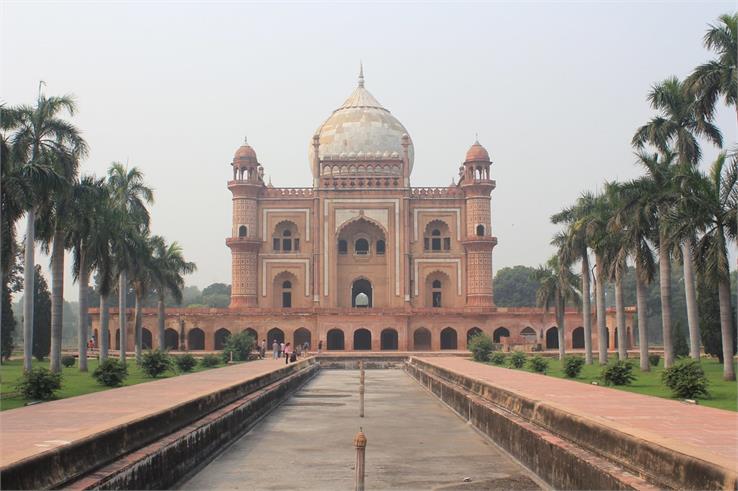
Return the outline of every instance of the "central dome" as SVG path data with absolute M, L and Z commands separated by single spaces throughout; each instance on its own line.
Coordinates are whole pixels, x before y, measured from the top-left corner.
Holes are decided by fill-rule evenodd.
M 358 86 L 340 107 L 334 111 L 315 133 L 319 138 L 319 161 L 331 161 L 344 162 L 353 161 L 366 162 L 389 161 L 401 161 L 403 153 L 402 137 L 408 133 L 405 127 L 364 88 L 363 69 L 360 73 Z M 410 170 L 412 170 L 414 155 L 412 140 L 409 141 L 408 153 Z M 311 143 L 309 150 L 310 161 L 312 162 L 314 149 Z

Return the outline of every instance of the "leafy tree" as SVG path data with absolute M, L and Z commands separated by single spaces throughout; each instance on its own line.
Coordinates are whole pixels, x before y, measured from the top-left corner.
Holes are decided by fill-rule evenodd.
M 51 340 L 51 297 L 46 280 L 42 274 L 40 265 L 35 265 L 34 293 L 33 298 L 35 306 L 34 307 L 33 350 L 33 355 L 37 360 L 41 361 L 50 354 Z
M 545 266 L 539 266 L 534 276 L 539 282 L 539 287 L 536 294 L 538 303 L 547 312 L 553 304 L 557 321 L 559 349 L 559 359 L 563 362 L 565 354 L 565 344 L 564 333 L 565 329 L 564 316 L 566 304 L 570 302 L 578 302 L 580 297 L 577 287 L 579 280 L 578 276 L 571 272 L 569 265 L 561 262 L 560 256 L 553 256 Z
M 716 285 L 706 279 L 704 273 L 698 272 L 697 277 L 697 295 L 699 306 L 700 324 L 701 340 L 706 354 L 717 357 L 720 363 L 724 363 L 722 344 L 720 313 L 720 307 L 718 297 L 718 293 Z M 735 315 L 733 315 L 732 337 L 734 341 L 738 338 L 736 327 Z M 734 343 L 734 353 L 736 347 Z
M 222 354 L 224 362 L 228 362 L 232 357 L 233 361 L 247 361 L 250 353 L 256 346 L 256 340 L 251 335 L 246 332 L 241 332 L 228 336 Z
M 483 333 L 479 333 L 472 336 L 469 340 L 468 345 L 468 349 L 472 352 L 472 356 L 475 361 L 485 362 L 489 360 L 489 357 L 494 348 L 492 338 Z
M 538 284 L 534 277 L 535 268 L 521 265 L 512 267 L 506 267 L 499 270 L 496 274 L 494 280 L 494 300 L 496 305 L 500 307 L 536 307 L 536 292 Z
M 230 304 L 231 286 L 221 283 L 214 283 L 205 288 L 202 293 L 202 303 L 214 308 L 225 308 Z

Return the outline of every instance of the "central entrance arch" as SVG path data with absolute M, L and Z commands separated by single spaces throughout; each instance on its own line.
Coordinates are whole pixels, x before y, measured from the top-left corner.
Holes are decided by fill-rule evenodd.
M 369 280 L 362 278 L 354 281 L 351 289 L 352 307 L 359 307 L 361 308 L 372 307 L 373 295 L 373 289 Z
M 353 338 L 353 350 L 371 350 L 371 332 L 368 330 L 363 328 L 355 331 Z

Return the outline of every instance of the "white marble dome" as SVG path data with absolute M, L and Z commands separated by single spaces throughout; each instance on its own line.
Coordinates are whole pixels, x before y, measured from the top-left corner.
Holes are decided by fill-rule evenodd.
M 319 160 L 342 160 L 348 158 L 353 160 L 372 161 L 402 158 L 402 136 L 408 133 L 404 126 L 364 88 L 363 70 L 359 77 L 358 86 L 343 104 L 331 114 L 315 133 L 319 138 Z M 410 171 L 412 168 L 415 154 L 411 138 L 408 150 Z M 313 147 L 312 141 L 309 150 L 309 160 L 313 161 Z

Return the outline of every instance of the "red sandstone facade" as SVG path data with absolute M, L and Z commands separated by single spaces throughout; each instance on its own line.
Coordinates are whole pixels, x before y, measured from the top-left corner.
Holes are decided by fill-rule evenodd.
M 479 330 L 514 344 L 541 344 L 552 349 L 557 342 L 554 316 L 539 310 L 495 308 L 493 300 L 493 249 L 498 239 L 492 235 L 490 194 L 495 188 L 488 151 L 477 142 L 471 146 L 458 170 L 458 181 L 446 187 L 419 188 L 409 185 L 414 157 L 413 142 L 402 125 L 365 89 L 362 74 L 358 86 L 341 107 L 334 111 L 313 136 L 309 150 L 313 181 L 312 188 L 276 188 L 264 181 L 264 171 L 253 148 L 245 143 L 235 152 L 228 188 L 233 195 L 232 230 L 225 243 L 232 253 L 232 295 L 229 309 L 167 309 L 165 345 L 175 349 L 204 350 L 220 349 L 228 334 L 247 330 L 260 340 L 282 340 L 332 350 L 422 350 L 465 349 L 468 337 Z M 566 315 L 567 349 L 584 347 L 580 314 L 572 311 Z M 144 345 L 158 346 L 155 311 L 144 312 Z M 110 328 L 117 328 L 117 314 L 112 311 Z M 131 324 L 128 350 L 133 348 L 134 337 Z M 94 315 L 92 332 L 96 332 L 100 320 Z M 614 346 L 614 329 L 610 329 L 610 346 Z M 608 312 L 608 325 L 614 325 L 614 317 Z M 598 335 L 593 332 L 593 347 Z

